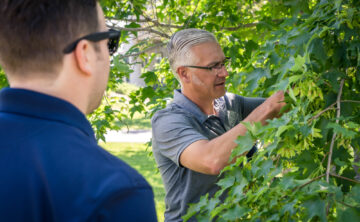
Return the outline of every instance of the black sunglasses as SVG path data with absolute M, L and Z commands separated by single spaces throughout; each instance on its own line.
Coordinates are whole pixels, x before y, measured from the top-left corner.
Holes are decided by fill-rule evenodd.
M 64 48 L 63 53 L 67 54 L 72 52 L 76 47 L 78 43 L 82 40 L 88 40 L 94 42 L 100 41 L 105 39 L 109 39 L 108 46 L 110 56 L 111 55 L 112 55 L 117 51 L 121 34 L 121 32 L 113 29 L 109 29 L 109 31 L 92 33 L 88 35 L 82 37 L 78 39 Z

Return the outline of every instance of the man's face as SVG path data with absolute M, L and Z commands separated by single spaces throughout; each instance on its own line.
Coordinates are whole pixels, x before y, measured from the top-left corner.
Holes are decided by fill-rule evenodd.
M 107 39 L 96 43 L 99 49 L 96 53 L 96 64 L 94 64 L 94 83 L 92 92 L 90 96 L 90 101 L 88 109 L 88 113 L 92 112 L 95 109 L 100 105 L 103 95 L 107 85 L 109 75 L 110 65 L 109 53 L 107 45 L 108 41 Z M 105 23 L 105 19 L 101 8 L 98 3 L 97 9 L 98 13 L 99 25 L 99 32 L 104 31 L 108 31 Z
M 225 94 L 225 83 L 228 73 L 225 66 L 224 68 L 208 70 L 206 69 L 192 68 L 187 68 L 191 78 L 190 84 L 184 84 L 184 87 L 188 87 L 189 91 L 197 96 L 195 97 L 202 98 L 208 100 L 213 100 L 222 96 Z M 225 60 L 224 54 L 219 44 L 215 42 L 208 42 L 195 46 L 191 49 L 194 60 L 194 66 L 203 66 L 210 67 L 216 64 Z

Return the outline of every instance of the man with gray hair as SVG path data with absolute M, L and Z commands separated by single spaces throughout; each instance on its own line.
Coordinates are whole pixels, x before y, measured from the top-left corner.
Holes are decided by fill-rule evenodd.
M 174 101 L 164 109 L 157 112 L 152 119 L 153 135 L 153 152 L 165 185 L 166 194 L 165 203 L 166 201 L 165 221 L 182 221 L 181 217 L 186 213 L 188 204 L 198 202 L 201 196 L 206 194 L 213 195 L 219 188 L 216 184 L 220 172 L 229 162 L 231 151 L 238 145 L 234 142 L 237 137 L 246 133 L 246 127 L 240 122 L 260 122 L 266 125 L 266 120 L 271 119 L 278 115 L 281 108 L 285 105 L 283 92 L 279 91 L 267 99 L 257 98 L 248 98 L 225 92 L 225 85 L 228 74 L 226 67 L 228 61 L 215 37 L 207 31 L 195 29 L 187 29 L 175 33 L 168 44 L 169 59 L 171 67 L 176 77 L 181 82 L 181 90 L 174 90 Z

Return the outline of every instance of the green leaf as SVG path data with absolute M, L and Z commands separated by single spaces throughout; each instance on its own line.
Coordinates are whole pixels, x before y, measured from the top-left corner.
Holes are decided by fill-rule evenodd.
M 317 197 L 314 197 L 314 198 L 304 201 L 304 203 L 302 205 L 307 213 L 306 218 L 306 220 L 310 220 L 314 218 L 314 217 L 318 217 L 321 221 L 327 221 L 326 218 L 325 206 L 325 202 L 321 199 Z
M 334 161 L 335 164 L 341 167 L 342 166 L 348 165 L 346 163 L 346 162 L 339 160 L 339 158 L 336 158 Z
M 293 128 L 293 126 L 289 125 L 283 125 L 285 126 L 280 126 L 277 131 L 275 135 L 277 137 L 278 137 L 284 132 L 289 129 Z
M 349 196 L 351 196 L 359 205 L 360 203 L 360 185 L 358 184 L 359 185 L 354 186 L 349 194 Z
M 342 222 L 351 222 L 360 221 L 360 208 L 346 208 L 345 210 L 339 209 L 339 217 L 338 215 L 337 221 Z
M 247 131 L 245 135 L 243 136 L 239 136 L 237 140 L 235 142 L 238 144 L 236 148 L 232 150 L 231 159 L 232 159 L 236 156 L 238 156 L 244 154 L 244 153 L 249 151 L 253 146 L 254 145 L 254 141 L 252 137 L 248 131 Z
M 243 176 L 242 175 L 240 180 L 239 182 L 237 178 L 238 183 L 237 185 L 233 187 L 233 190 L 235 195 L 239 195 L 243 194 L 243 193 L 244 186 L 245 188 L 248 184 L 249 183 L 247 179 Z
M 288 93 L 291 99 L 296 103 L 297 103 L 297 100 L 292 89 L 293 88 L 288 88 Z
M 189 220 L 192 217 L 196 214 L 203 208 L 206 206 L 207 206 L 208 194 L 205 195 L 201 197 L 199 202 L 195 204 L 191 204 L 190 203 L 189 208 L 186 214 L 181 218 L 185 221 Z
M 149 71 L 144 73 L 141 76 L 141 78 L 143 78 L 146 84 L 152 86 L 158 84 L 158 78 L 156 74 L 154 73 L 156 72 Z
M 292 75 L 294 76 L 290 76 L 288 80 L 289 84 L 296 82 L 297 82 L 305 77 L 302 75 Z
M 221 215 L 222 218 L 228 221 L 233 221 L 241 218 L 247 214 L 247 213 L 251 212 L 251 209 L 244 207 L 240 206 L 237 204 L 233 207 L 229 209 L 227 209 L 225 213 Z
M 294 65 L 290 70 L 294 72 L 301 71 L 303 70 L 303 66 L 305 65 L 305 57 L 301 57 L 299 54 L 295 59 Z M 289 81 L 290 83 L 294 81 Z M 300 75 L 299 77 L 301 77 Z
M 222 188 L 222 189 L 226 189 L 234 185 L 235 181 L 235 178 L 233 177 L 226 177 L 222 179 L 217 182 L 216 184 Z
M 344 136 L 345 137 L 350 138 L 354 138 L 357 134 L 356 132 L 349 130 L 336 123 L 329 123 L 327 126 L 327 128 L 332 129 L 338 134 L 340 134 Z

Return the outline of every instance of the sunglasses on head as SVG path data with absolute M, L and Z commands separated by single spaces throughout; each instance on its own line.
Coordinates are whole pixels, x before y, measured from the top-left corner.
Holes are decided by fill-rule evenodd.
M 92 33 L 88 35 L 82 37 L 73 42 L 66 47 L 64 48 L 63 53 L 67 54 L 72 52 L 76 47 L 78 43 L 82 40 L 88 40 L 94 42 L 100 41 L 105 39 L 109 39 L 108 46 L 110 56 L 111 55 L 112 55 L 117 51 L 121 34 L 121 32 L 113 29 L 109 29 L 109 31 Z

